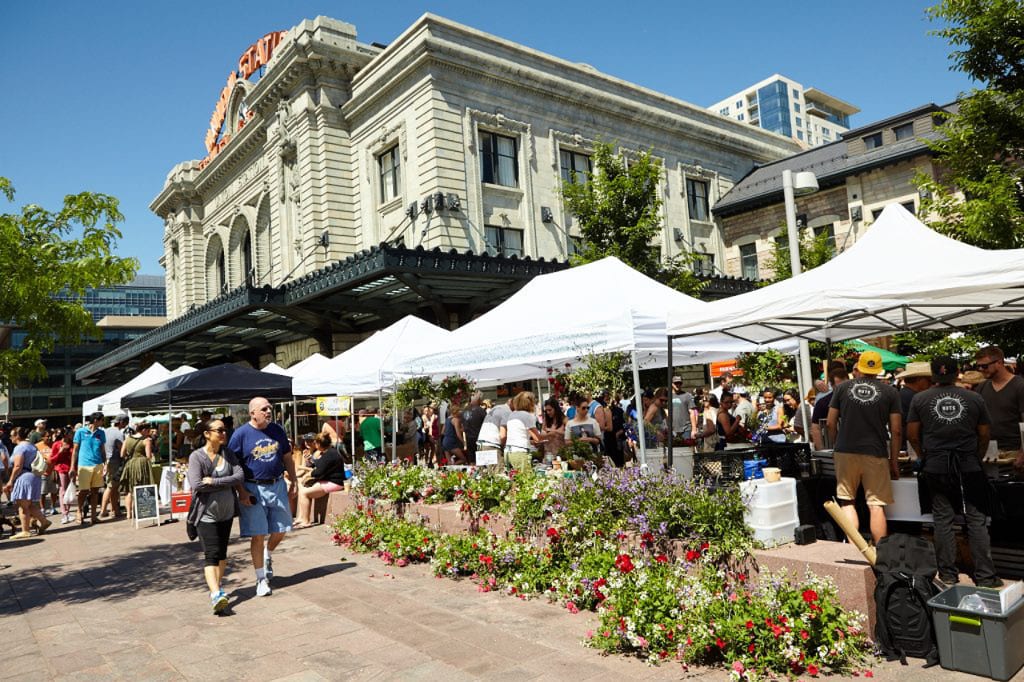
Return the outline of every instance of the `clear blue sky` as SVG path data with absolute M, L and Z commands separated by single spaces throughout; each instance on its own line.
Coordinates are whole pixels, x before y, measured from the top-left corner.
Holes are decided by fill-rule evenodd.
M 9 177 L 17 189 L 16 205 L 32 202 L 56 210 L 65 194 L 88 190 L 116 195 L 126 217 L 119 254 L 139 257 L 142 273 L 160 274 L 162 223 L 147 209 L 174 163 L 204 156 L 203 136 L 219 92 L 242 51 L 259 37 L 322 14 L 356 24 L 360 41 L 389 43 L 426 10 L 569 60 L 589 63 L 599 70 L 705 107 L 777 71 L 861 107 L 852 124 L 861 125 L 929 102 L 946 103 L 971 86 L 964 76 L 949 71 L 948 44 L 927 32 L 936 27 L 925 19 L 928 0 L 871 0 L 811 3 L 748 1 L 719 2 L 634 0 L 630 2 L 525 0 L 516 3 L 472 2 L 317 2 L 312 0 L 227 2 L 184 0 L 169 2 L 7 0 L 0 3 L 0 93 L 0 176 Z

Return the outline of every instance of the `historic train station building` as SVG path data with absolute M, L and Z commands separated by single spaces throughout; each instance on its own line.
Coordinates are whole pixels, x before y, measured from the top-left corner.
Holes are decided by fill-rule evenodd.
M 611 141 L 625 156 L 648 149 L 663 166 L 663 232 L 654 247 L 666 256 L 695 251 L 706 274 L 722 273 L 726 248 L 709 208 L 752 169 L 797 152 L 796 142 L 571 62 L 427 13 L 388 45 L 360 43 L 354 26 L 322 16 L 260 38 L 233 64 L 210 67 L 211 81 L 228 75 L 206 131 L 196 130 L 207 156 L 174 166 L 150 208 L 163 219 L 168 323 L 79 369 L 78 378 L 87 382 L 130 376 L 156 359 L 169 365 L 243 361 L 259 367 L 273 361 L 286 367 L 316 351 L 332 356 L 410 312 L 451 328 L 494 306 L 535 275 L 565 266 L 580 237 L 561 200 L 560 185 L 591 172 L 590 156 L 595 140 Z M 742 284 L 718 277 L 709 292 L 721 296 Z

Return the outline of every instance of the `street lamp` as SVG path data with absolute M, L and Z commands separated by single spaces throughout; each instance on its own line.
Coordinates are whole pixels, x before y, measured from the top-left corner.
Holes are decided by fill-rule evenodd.
M 792 276 L 796 276 L 802 272 L 800 260 L 800 244 L 796 220 L 795 197 L 813 194 L 819 190 L 816 176 L 811 172 L 799 172 L 795 174 L 787 168 L 782 175 L 788 237 Z M 808 342 L 801 337 L 799 344 L 797 370 L 800 396 L 799 401 L 800 409 L 805 410 L 805 398 L 813 384 L 810 361 Z M 806 435 L 810 433 L 810 423 L 805 414 L 803 422 Z

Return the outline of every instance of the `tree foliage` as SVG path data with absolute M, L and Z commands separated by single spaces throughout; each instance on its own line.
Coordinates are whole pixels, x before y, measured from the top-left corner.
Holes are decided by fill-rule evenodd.
M 794 374 L 792 358 L 776 350 L 768 350 L 763 352 L 745 353 L 740 354 L 737 359 L 737 366 L 743 373 L 742 383 L 753 393 L 771 387 L 778 390 L 792 386 L 791 378 Z
M 826 231 L 816 236 L 811 229 L 806 228 L 800 231 L 800 261 L 802 270 L 806 271 L 817 267 L 829 261 L 835 254 L 833 239 Z M 784 244 L 780 241 L 775 241 L 772 245 L 772 251 L 767 261 L 767 265 L 773 272 L 773 278 L 764 284 L 774 283 L 790 278 L 792 274 L 791 260 L 787 236 Z
M 562 185 L 562 193 L 567 207 L 579 224 L 583 240 L 580 253 L 573 257 L 573 265 L 579 265 L 614 256 L 643 274 L 690 295 L 697 295 L 703 284 L 688 267 L 693 257 L 687 254 L 663 260 L 655 241 L 662 232 L 660 186 L 664 170 L 648 151 L 641 151 L 635 158 L 629 159 L 617 154 L 610 143 L 597 141 L 592 158 L 593 171 L 584 183 L 578 177 Z
M 627 374 L 630 370 L 630 357 L 625 353 L 614 352 L 597 354 L 591 353 L 579 358 L 580 366 L 571 373 L 570 385 L 572 390 L 595 395 L 601 390 L 606 389 L 613 394 L 626 395 L 631 392 L 628 387 Z
M 964 242 L 984 248 L 1019 248 L 1024 246 L 1024 58 L 1024 4 L 1019 0 L 945 0 L 928 10 L 929 19 L 944 25 L 932 33 L 946 39 L 951 44 L 951 69 L 962 72 L 982 86 L 960 96 L 957 110 L 945 118 L 939 129 L 941 136 L 930 143 L 943 172 L 937 181 L 921 173 L 915 180 L 926 196 L 919 211 L 932 228 Z M 1024 327 L 1016 323 L 985 333 L 1002 346 L 1019 348 Z
M 0 321 L 24 333 L 24 341 L 0 351 L 0 388 L 6 388 L 19 381 L 38 379 L 46 376 L 41 356 L 53 350 L 55 346 L 79 343 L 85 337 L 99 338 L 101 334 L 81 301 L 87 289 L 127 283 L 134 277 L 138 267 L 137 259 L 113 256 L 112 249 L 121 234 L 115 224 L 123 220 L 116 198 L 103 194 L 85 192 L 65 197 L 63 207 L 54 213 L 34 204 L 25 205 L 19 213 L 0 213 Z M 8 179 L 0 177 L 0 190 L 9 203 L 14 201 L 14 188 Z

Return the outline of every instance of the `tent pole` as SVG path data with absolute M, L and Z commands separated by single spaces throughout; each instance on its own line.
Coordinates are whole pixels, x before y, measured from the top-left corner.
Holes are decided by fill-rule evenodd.
M 383 417 L 383 411 L 382 392 L 380 387 L 378 387 L 378 412 L 379 416 L 378 420 L 380 427 L 380 438 L 382 446 L 382 457 L 383 455 L 383 448 L 385 441 L 385 433 Z
M 673 364 L 673 337 L 668 335 L 667 342 L 667 379 L 666 383 L 669 393 L 669 407 L 667 421 L 668 425 L 667 450 L 667 467 L 670 471 L 673 467 L 673 448 L 674 430 L 676 426 L 673 422 L 674 404 L 674 387 L 672 381 L 674 371 Z
M 298 443 L 297 430 L 297 401 L 293 395 L 292 406 L 292 429 L 293 443 Z
M 640 452 L 640 463 L 641 469 L 647 469 L 644 420 L 644 415 L 642 403 L 642 396 L 639 377 L 638 365 L 635 348 L 631 353 L 632 370 L 635 396 L 635 403 L 637 411 L 638 433 Z

